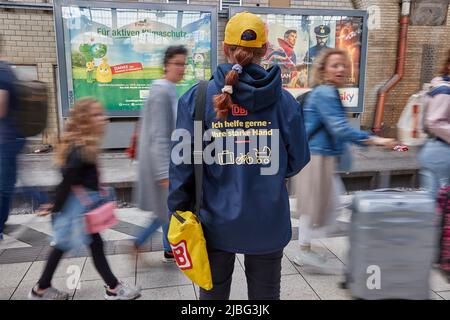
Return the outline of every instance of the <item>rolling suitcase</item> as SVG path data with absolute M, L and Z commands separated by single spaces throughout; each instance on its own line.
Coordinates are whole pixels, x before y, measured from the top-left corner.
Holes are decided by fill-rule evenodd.
M 350 290 L 353 297 L 363 299 L 429 299 L 429 276 L 436 250 L 436 210 L 435 201 L 425 193 L 419 192 L 403 192 L 392 190 L 375 191 L 357 192 L 354 197 L 349 241 L 350 247 L 348 265 L 346 272 L 346 285 Z

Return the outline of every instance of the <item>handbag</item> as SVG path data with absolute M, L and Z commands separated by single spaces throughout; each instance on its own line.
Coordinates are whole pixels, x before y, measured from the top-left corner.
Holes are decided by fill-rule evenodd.
M 111 188 L 103 188 L 97 192 L 91 192 L 90 196 L 83 187 L 73 187 L 72 189 L 80 201 L 87 209 L 85 215 L 86 233 L 91 234 L 98 233 L 113 226 L 118 223 L 118 220 L 115 211 L 117 207 L 114 192 Z
M 211 272 L 205 240 L 201 224 L 197 216 L 199 214 L 201 205 L 203 174 L 203 167 L 201 159 L 202 149 L 202 145 L 198 146 L 194 144 L 194 161 L 195 183 L 196 196 L 195 213 L 190 211 L 177 211 L 171 214 L 168 235 L 168 239 L 173 252 L 176 263 L 179 268 L 189 279 L 200 287 L 206 290 L 211 290 L 213 286 Z M 206 101 L 207 81 L 200 81 L 197 89 L 197 93 L 195 99 L 195 121 L 203 121 L 204 117 Z

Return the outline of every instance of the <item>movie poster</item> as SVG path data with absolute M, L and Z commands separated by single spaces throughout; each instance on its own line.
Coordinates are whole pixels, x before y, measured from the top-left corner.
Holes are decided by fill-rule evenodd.
M 102 102 L 107 111 L 117 112 L 139 111 L 143 106 L 152 82 L 163 76 L 163 57 L 165 49 L 170 45 L 184 45 L 189 50 L 184 80 L 176 85 L 179 96 L 201 79 L 209 79 L 211 75 L 211 52 L 212 48 L 211 21 L 211 13 L 205 12 L 173 11 L 163 11 L 136 9 L 87 8 L 71 6 L 62 8 L 69 96 L 70 104 L 81 97 L 92 96 Z
M 307 21 L 303 20 L 301 16 L 277 15 L 270 15 L 262 15 L 261 17 L 266 23 L 268 30 L 268 49 L 266 54 L 262 61 L 263 67 L 268 68 L 275 64 L 280 66 L 283 87 L 287 89 L 296 90 L 304 88 L 308 88 L 308 69 L 303 60 L 307 52 L 309 39 L 309 34 Z
M 314 62 L 322 51 L 327 48 L 341 48 L 347 52 L 350 60 L 349 73 L 345 88 L 340 88 L 341 98 L 345 107 L 358 107 L 359 95 L 359 79 L 363 22 L 362 17 L 296 15 L 280 14 L 260 14 L 261 18 L 265 21 L 268 35 L 268 50 L 262 61 L 263 67 L 268 68 L 276 64 L 280 67 L 283 87 L 292 93 L 295 97 L 303 93 L 311 88 L 311 79 Z
M 350 69 L 349 76 L 347 80 L 347 86 L 354 87 L 359 87 L 359 70 L 361 49 L 362 37 L 362 31 L 363 27 L 362 18 L 356 17 L 347 17 L 337 22 L 336 27 L 336 47 L 347 51 L 350 62 Z
M 336 25 L 335 21 L 325 18 L 321 16 L 309 16 L 308 19 L 309 32 L 308 45 L 308 49 L 303 61 L 308 67 L 309 72 L 311 75 L 311 70 L 315 60 L 318 57 L 322 50 L 335 47 L 335 35 Z

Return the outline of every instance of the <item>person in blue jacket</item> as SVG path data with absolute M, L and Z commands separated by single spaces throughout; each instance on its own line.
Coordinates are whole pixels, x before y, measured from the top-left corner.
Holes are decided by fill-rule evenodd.
M 267 45 L 264 22 L 254 14 L 243 12 L 232 17 L 226 26 L 223 49 L 229 63 L 219 65 L 207 87 L 204 126 L 206 130 L 214 129 L 212 134 L 214 146 L 222 145 L 224 149 L 216 148 L 214 163 L 203 165 L 203 187 L 201 209 L 197 213 L 202 224 L 207 246 L 213 281 L 213 289 L 209 291 L 200 289 L 200 300 L 229 299 L 236 253 L 244 254 L 249 299 L 280 299 L 281 262 L 284 248 L 291 239 L 291 227 L 289 201 L 285 179 L 294 176 L 308 163 L 310 156 L 300 107 L 292 95 L 282 89 L 280 68 L 276 65 L 266 71 L 258 64 L 266 51 Z M 193 211 L 195 196 L 194 164 L 175 164 L 172 158 L 169 174 L 170 182 L 168 204 L 169 211 Z M 178 108 L 177 129 L 186 129 L 193 135 L 194 129 L 195 98 L 198 86 L 194 86 L 180 98 Z M 227 136 L 226 141 L 220 141 L 222 136 Z
M 311 250 L 311 239 L 326 236 L 326 228 L 333 225 L 336 197 L 334 174 L 336 167 L 336 159 L 343 154 L 347 144 L 352 143 L 358 145 L 383 145 L 389 147 L 393 146 L 394 140 L 370 135 L 363 131 L 353 129 L 347 119 L 340 97 L 338 88 L 344 87 L 349 68 L 349 61 L 345 50 L 334 49 L 323 49 L 314 64 L 311 85 L 313 89 L 306 98 L 303 108 L 306 132 L 311 153 L 311 161 L 296 178 L 297 210 L 300 216 L 299 227 L 299 236 L 300 250 L 299 255 L 294 258 L 294 262 L 300 266 L 304 266 L 307 271 L 323 273 L 334 273 L 338 271 L 329 264 L 325 257 Z

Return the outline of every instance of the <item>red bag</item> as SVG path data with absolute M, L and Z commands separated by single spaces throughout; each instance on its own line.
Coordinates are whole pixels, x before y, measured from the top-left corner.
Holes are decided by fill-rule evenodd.
M 138 145 L 139 129 L 139 123 L 136 123 L 135 128 L 135 129 L 131 138 L 130 144 L 128 148 L 125 151 L 125 152 L 128 156 L 130 158 L 133 160 L 137 159 L 136 158 L 137 149 Z

